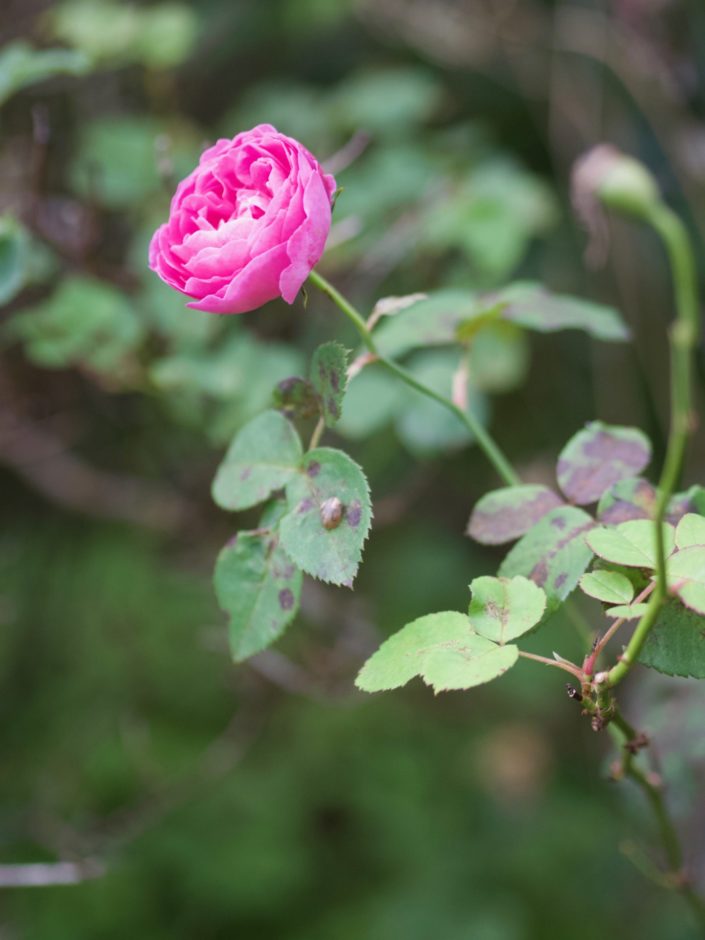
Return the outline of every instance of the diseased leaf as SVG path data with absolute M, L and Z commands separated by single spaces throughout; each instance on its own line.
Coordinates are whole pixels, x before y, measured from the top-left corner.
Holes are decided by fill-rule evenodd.
M 695 513 L 701 515 L 705 515 L 705 488 L 698 485 L 694 485 L 684 492 L 675 494 L 672 498 L 669 503 L 666 516 L 668 522 L 677 523 L 681 517 L 687 513 Z
M 540 622 L 546 606 L 546 596 L 541 588 L 527 578 L 519 576 L 509 579 L 484 576 L 472 580 L 470 587 L 472 594 L 469 610 L 469 615 L 472 626 L 477 633 L 501 645 L 525 634 Z
M 286 487 L 287 502 L 291 508 L 280 522 L 281 545 L 303 571 L 324 581 L 351 586 L 360 562 L 363 545 L 369 531 L 371 520 L 371 505 L 367 481 L 360 467 L 342 451 L 326 448 L 318 448 L 307 453 L 299 469 L 289 480 Z M 332 515 L 326 509 L 336 507 Z
M 668 559 L 668 576 L 669 586 L 680 598 L 685 605 L 700 614 L 705 614 L 705 545 L 699 544 L 694 544 L 677 552 Z
M 311 382 L 319 396 L 321 412 L 328 427 L 334 426 L 340 418 L 342 413 L 342 405 L 347 383 L 347 368 L 348 352 L 343 346 L 336 342 L 329 342 L 319 347 L 314 354 L 311 367 Z
M 491 545 L 504 543 L 516 539 L 525 533 L 551 510 L 562 504 L 560 497 L 547 487 L 540 485 L 527 484 L 501 488 L 488 493 L 479 500 L 472 513 L 467 528 L 467 534 L 478 542 Z
M 442 612 L 418 618 L 388 639 L 365 664 L 357 677 L 356 684 L 362 691 L 373 692 L 394 689 L 402 686 L 418 675 L 437 692 L 454 689 L 463 689 L 482 684 L 500 676 L 515 663 L 518 657 L 517 646 L 499 646 L 474 632 L 466 615 L 456 612 Z
M 301 573 L 281 549 L 275 531 L 242 532 L 220 552 L 216 565 L 214 583 L 219 605 L 230 616 L 229 637 L 233 659 L 241 661 L 267 647 L 277 639 L 295 616 L 298 609 L 302 579 Z
M 675 543 L 678 549 L 683 549 L 692 546 L 705 546 L 705 517 L 694 513 L 687 513 L 680 520 L 676 528 L 675 537 Z
M 679 601 L 673 599 L 664 606 L 647 638 L 639 656 L 639 661 L 643 664 L 669 675 L 688 676 L 701 679 L 705 678 L 705 617 L 683 607 Z
M 608 617 L 619 619 L 640 619 L 645 613 L 648 607 L 647 603 L 639 603 L 630 605 L 618 605 L 608 608 L 605 612 Z
M 579 329 L 600 340 L 618 342 L 629 340 L 630 333 L 617 311 L 611 307 L 565 295 L 553 294 L 539 284 L 528 282 L 519 282 L 479 299 L 487 306 L 501 305 L 501 318 L 540 332 L 552 332 L 565 329 Z
M 587 542 L 596 554 L 611 563 L 631 567 L 654 569 L 656 565 L 656 550 L 655 527 L 649 520 L 632 520 L 613 527 L 598 526 L 587 537 Z M 665 557 L 670 555 L 674 547 L 674 527 L 667 523 L 663 524 Z
M 298 418 L 311 418 L 321 414 L 321 401 L 312 383 L 305 379 L 295 376 L 281 380 L 277 385 L 273 394 L 273 403 L 275 408 L 280 411 L 289 419 Z
M 624 522 L 636 519 L 648 519 L 653 518 L 656 504 L 656 491 L 653 485 L 647 480 L 641 477 L 634 477 L 621 480 L 604 493 L 600 499 L 597 509 L 597 518 L 606 525 L 617 525 Z
M 590 516 L 580 508 L 564 506 L 552 510 L 527 532 L 503 560 L 498 573 L 504 577 L 522 575 L 529 578 L 543 588 L 548 598 L 545 620 L 576 587 L 579 579 L 589 564 L 593 554 L 584 537 L 595 525 Z
M 557 477 L 560 488 L 572 502 L 582 505 L 596 502 L 611 486 L 621 479 L 638 474 L 648 463 L 651 457 L 651 446 L 647 438 L 638 429 L 610 426 L 597 421 L 590 423 L 570 440 L 560 454 L 557 467 Z
M 601 569 L 584 574 L 579 583 L 582 590 L 590 596 L 608 604 L 629 604 L 634 596 L 634 587 L 627 577 L 617 572 Z
M 301 442 L 296 431 L 288 420 L 277 411 L 266 411 L 249 422 L 238 432 L 216 474 L 212 489 L 213 500 L 222 508 L 230 510 L 243 510 L 264 501 L 276 490 L 282 488 L 297 471 L 302 452 Z

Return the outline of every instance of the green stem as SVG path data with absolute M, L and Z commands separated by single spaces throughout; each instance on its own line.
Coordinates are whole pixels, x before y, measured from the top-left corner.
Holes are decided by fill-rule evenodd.
M 676 306 L 676 318 L 669 332 L 671 379 L 671 420 L 666 455 L 658 487 L 658 494 L 654 516 L 656 543 L 656 588 L 646 612 L 638 624 L 618 664 L 610 670 L 608 684 L 612 687 L 624 678 L 636 660 L 664 602 L 668 596 L 668 590 L 663 528 L 664 519 L 672 494 L 679 481 L 687 440 L 693 424 L 692 407 L 692 380 L 693 356 L 698 337 L 698 302 L 696 272 L 687 231 L 678 216 L 664 204 L 657 203 L 644 210 L 643 217 L 661 237 L 667 251 L 672 269 Z
M 637 739 L 637 733 L 617 708 L 608 727 L 615 741 L 623 751 L 622 772 L 640 788 L 646 799 L 656 822 L 668 869 L 668 877 L 664 882 L 680 894 L 689 905 L 694 916 L 701 928 L 705 928 L 705 901 L 694 890 L 684 870 L 684 855 L 677 830 L 670 816 L 664 797 L 662 786 L 654 781 L 645 771 L 634 762 L 634 752 L 626 746 Z
M 489 434 L 471 413 L 465 411 L 450 400 L 417 380 L 410 372 L 380 352 L 365 321 L 358 311 L 324 278 L 314 269 L 308 279 L 333 301 L 354 325 L 366 349 L 390 372 L 395 375 L 410 387 L 452 412 L 474 437 L 480 447 L 504 483 L 511 486 L 520 484 L 521 480 L 507 459 Z

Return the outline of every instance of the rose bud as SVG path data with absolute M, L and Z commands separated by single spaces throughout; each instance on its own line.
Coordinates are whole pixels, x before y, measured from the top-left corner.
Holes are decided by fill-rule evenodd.
M 264 124 L 235 136 L 232 140 L 222 139 L 202 154 L 198 166 L 178 186 L 172 201 L 168 221 L 157 229 L 150 244 L 149 265 L 168 285 L 195 300 L 187 306 L 214 313 L 232 314 L 250 311 L 279 296 L 291 304 L 322 254 L 331 224 L 331 209 L 336 183 L 302 144 Z

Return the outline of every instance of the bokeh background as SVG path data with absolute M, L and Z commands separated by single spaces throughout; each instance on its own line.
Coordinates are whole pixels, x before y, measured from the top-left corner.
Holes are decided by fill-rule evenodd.
M 437 697 L 421 686 L 370 698 L 354 692 L 355 671 L 381 639 L 421 613 L 466 605 L 468 581 L 495 568 L 499 554 L 472 544 L 462 534 L 473 502 L 496 482 L 481 456 L 436 414 L 373 376 L 350 395 L 338 439 L 370 474 L 377 517 L 354 593 L 307 582 L 300 616 L 275 649 L 234 667 L 209 579 L 219 546 L 255 517 L 221 513 L 209 502 L 210 479 L 233 432 L 269 403 L 275 382 L 303 370 L 315 345 L 334 337 L 355 341 L 326 299 L 311 295 L 307 308 L 276 303 L 245 317 L 219 318 L 189 310 L 146 269 L 146 244 L 167 211 L 170 193 L 206 144 L 265 120 L 300 139 L 334 172 L 343 187 L 322 271 L 368 311 L 378 297 L 450 286 L 485 290 L 523 277 L 618 307 L 635 334 L 634 344 L 603 345 L 580 333 L 485 335 L 473 366 L 476 397 L 497 437 L 528 480 L 549 482 L 559 447 L 585 421 L 595 418 L 645 427 L 661 454 L 668 420 L 664 331 L 671 314 L 669 276 L 660 248 L 649 233 L 615 222 L 589 255 L 569 202 L 569 168 L 585 148 L 608 139 L 646 161 L 701 246 L 705 222 L 705 8 L 699 0 L 208 0 L 129 3 L 112 0 L 2 0 L 0 7 L 0 296 L 1 682 L 0 864 L 71 862 L 76 884 L 0 889 L 1 940 L 244 938 L 367 940 L 590 940 L 598 935 L 685 940 L 696 936 L 678 899 L 643 878 L 656 855 L 638 793 L 606 781 L 610 752 L 607 737 L 591 733 L 557 675 L 524 662 L 492 688 Z M 653 733 L 693 864 L 703 859 L 703 697 L 694 681 L 675 684 L 645 671 L 632 680 L 626 709 Z M 408 364 L 440 389 L 450 382 L 452 351 L 418 351 Z M 578 654 L 573 625 L 559 616 L 533 640 L 535 650 Z M 703 435 L 692 448 L 684 483 L 703 482 Z

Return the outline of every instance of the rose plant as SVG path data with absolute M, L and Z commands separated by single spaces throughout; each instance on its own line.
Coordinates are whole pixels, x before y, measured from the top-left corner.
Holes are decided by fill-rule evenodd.
M 624 717 L 615 692 L 637 663 L 674 675 L 705 678 L 705 493 L 700 485 L 677 493 L 686 442 L 695 425 L 690 376 L 699 323 L 694 265 L 686 229 L 662 200 L 653 179 L 642 166 L 606 146 L 593 152 L 576 168 L 574 192 L 577 210 L 590 227 L 608 207 L 650 225 L 664 241 L 673 270 L 676 316 L 670 333 L 672 418 L 665 460 L 656 486 L 642 476 L 652 457 L 650 441 L 640 430 L 595 421 L 578 431 L 557 457 L 556 488 L 522 481 L 473 409 L 468 360 L 479 332 L 490 324 L 544 332 L 577 327 L 603 341 L 624 342 L 629 334 L 615 310 L 574 298 L 556 295 L 532 283 L 516 283 L 489 294 L 443 293 L 383 299 L 366 319 L 316 270 L 331 223 L 336 183 L 302 145 L 264 124 L 206 150 L 197 168 L 176 189 L 169 220 L 154 233 L 149 265 L 170 285 L 194 300 L 188 306 L 219 313 L 245 313 L 278 296 L 292 304 L 306 282 L 324 292 L 355 327 L 363 346 L 353 359 L 340 344 L 330 341 L 315 351 L 308 376 L 292 376 L 273 389 L 272 407 L 244 426 L 232 441 L 213 483 L 213 497 L 220 507 L 236 512 L 265 504 L 256 529 L 238 532 L 217 558 L 214 590 L 230 619 L 229 635 L 234 660 L 241 661 L 274 643 L 297 614 L 303 575 L 352 587 L 373 518 L 365 472 L 345 452 L 319 444 L 324 433 L 340 420 L 348 385 L 370 368 L 381 369 L 445 409 L 481 448 L 504 485 L 482 497 L 472 511 L 466 534 L 484 545 L 514 543 L 494 576 L 473 579 L 468 610 L 443 611 L 418 618 L 393 634 L 362 667 L 356 685 L 367 693 L 397 688 L 418 676 L 437 692 L 467 689 L 498 678 L 522 658 L 568 673 L 568 693 L 596 731 L 609 730 L 620 750 L 612 776 L 630 778 L 643 791 L 658 823 L 663 853 L 661 883 L 683 895 L 701 925 L 705 925 L 705 906 L 692 884 L 677 831 L 669 815 L 661 781 L 648 764 L 649 738 Z M 540 627 L 579 591 L 598 602 L 580 662 L 521 650 L 519 640 Z M 452 346 L 460 352 L 451 398 L 441 394 L 397 361 L 408 351 L 428 346 Z M 310 443 L 304 447 L 299 430 L 314 421 Z

